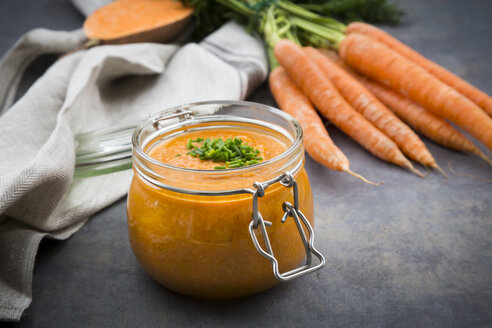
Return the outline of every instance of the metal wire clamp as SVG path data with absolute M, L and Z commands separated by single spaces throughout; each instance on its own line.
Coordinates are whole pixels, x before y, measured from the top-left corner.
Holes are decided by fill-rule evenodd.
M 155 129 L 158 130 L 160 129 L 159 123 L 162 121 L 169 120 L 174 118 L 178 118 L 180 122 L 181 121 L 188 120 L 192 118 L 193 117 L 193 113 L 191 110 L 183 108 L 179 108 L 163 115 L 162 114 L 152 119 L 152 124 Z
M 275 179 L 263 183 L 257 182 L 254 183 L 255 191 L 253 195 L 253 209 L 252 220 L 249 226 L 250 235 L 255 247 L 260 254 L 272 262 L 273 272 L 276 278 L 280 281 L 284 282 L 312 272 L 320 269 L 325 263 L 325 259 L 321 253 L 314 247 L 314 238 L 313 229 L 305 216 L 299 209 L 299 200 L 297 183 L 293 176 L 290 172 L 285 172 L 284 174 Z M 266 227 L 272 225 L 272 223 L 264 220 L 258 209 L 258 198 L 265 196 L 265 189 L 276 182 L 280 182 L 284 187 L 293 189 L 294 205 L 286 201 L 282 204 L 284 214 L 280 222 L 285 223 L 288 218 L 292 217 L 295 223 L 306 251 L 306 260 L 305 265 L 284 273 L 279 273 L 279 265 L 277 260 L 274 255 L 268 235 Z M 266 251 L 262 248 L 254 231 L 259 227 L 260 228 L 266 249 Z M 313 265 L 313 255 L 320 261 L 317 265 Z M 304 232 L 303 225 L 307 230 L 309 234 L 309 239 Z

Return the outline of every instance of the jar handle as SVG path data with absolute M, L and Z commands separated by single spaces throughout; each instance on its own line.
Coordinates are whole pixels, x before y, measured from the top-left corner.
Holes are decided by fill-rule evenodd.
M 280 222 L 284 223 L 290 217 L 292 217 L 296 225 L 306 252 L 306 263 L 302 266 L 284 273 L 280 273 L 278 262 L 273 253 L 266 226 L 271 226 L 272 223 L 264 220 L 258 209 L 258 198 L 265 196 L 265 189 L 271 184 L 267 183 L 254 182 L 254 186 L 256 190 L 253 195 L 253 209 L 252 220 L 249 226 L 250 235 L 255 247 L 260 254 L 272 262 L 273 272 L 276 278 L 280 281 L 284 282 L 312 272 L 318 270 L 325 265 L 325 258 L 314 246 L 314 234 L 313 229 L 305 216 L 299 209 L 299 200 L 297 183 L 293 176 L 290 172 L 285 172 L 280 178 L 274 180 L 279 182 L 284 186 L 288 188 L 293 187 L 294 205 L 286 201 L 282 205 L 284 214 Z M 266 250 L 262 248 L 254 231 L 259 227 L 265 244 Z M 319 260 L 318 264 L 314 265 L 312 260 L 313 255 Z M 308 230 L 309 238 L 305 234 L 303 226 Z

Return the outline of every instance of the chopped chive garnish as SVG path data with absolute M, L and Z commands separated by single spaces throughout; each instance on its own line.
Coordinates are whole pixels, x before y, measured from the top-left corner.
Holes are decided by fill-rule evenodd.
M 205 139 L 201 138 L 194 139 L 190 138 L 185 147 L 190 150 L 186 154 L 204 161 L 207 160 L 215 162 L 224 162 L 225 166 L 215 166 L 214 169 L 218 170 L 230 168 L 236 168 L 260 163 L 263 159 L 262 157 L 258 156 L 261 152 L 259 149 L 255 149 L 238 137 L 225 139 L 225 141 L 220 138 L 212 139 L 209 138 Z M 193 143 L 201 143 L 201 145 L 196 145 Z M 176 157 L 181 156 L 179 153 Z
M 239 154 L 237 155 L 241 154 L 241 152 L 239 148 L 238 149 L 237 145 L 232 145 L 232 148 L 236 154 Z
M 190 138 L 188 142 L 186 147 L 187 149 L 191 149 L 193 148 L 193 144 L 191 143 L 194 141 Z
M 181 155 L 182 154 L 178 154 L 174 157 L 180 157 Z

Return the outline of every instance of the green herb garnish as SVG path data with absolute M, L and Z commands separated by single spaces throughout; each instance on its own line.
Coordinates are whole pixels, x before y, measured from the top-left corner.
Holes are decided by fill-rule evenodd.
M 223 162 L 226 166 L 215 166 L 214 169 L 218 170 L 230 168 L 235 168 L 257 164 L 263 161 L 263 157 L 258 156 L 261 151 L 250 146 L 241 139 L 237 138 L 229 138 L 224 141 L 220 138 L 212 139 L 208 138 L 205 140 L 201 138 L 194 139 L 190 138 L 187 143 L 186 148 L 191 150 L 186 154 L 196 158 L 197 157 L 204 161 Z M 196 143 L 202 143 L 197 146 Z

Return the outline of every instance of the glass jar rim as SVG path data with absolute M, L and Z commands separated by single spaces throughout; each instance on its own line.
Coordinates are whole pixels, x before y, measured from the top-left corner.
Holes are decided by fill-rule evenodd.
M 138 124 L 133 133 L 132 140 L 133 151 L 151 164 L 167 169 L 191 173 L 213 174 L 236 173 L 241 173 L 259 169 L 289 157 L 301 146 L 303 139 L 303 131 L 296 119 L 287 113 L 271 106 L 247 101 L 238 101 L 219 100 L 215 101 L 206 101 L 189 103 L 169 108 L 154 114 L 143 120 Z M 282 153 L 270 159 L 254 165 L 247 166 L 236 168 L 229 168 L 226 170 L 215 170 L 195 169 L 175 166 L 164 163 L 150 156 L 144 149 L 139 141 L 139 137 L 143 130 L 150 125 L 154 125 L 156 121 L 165 113 L 176 112 L 184 110 L 189 110 L 201 106 L 210 106 L 215 105 L 223 106 L 228 105 L 250 107 L 258 108 L 280 117 L 287 121 L 293 126 L 295 133 L 292 144 Z M 164 127 L 170 131 L 178 129 L 191 121 L 181 121 Z M 209 122 L 213 122 L 213 115 L 205 115 L 196 118 L 195 122 L 200 119 L 200 123 Z M 234 117 L 231 114 L 226 116 Z M 241 122 L 241 120 L 236 121 Z

